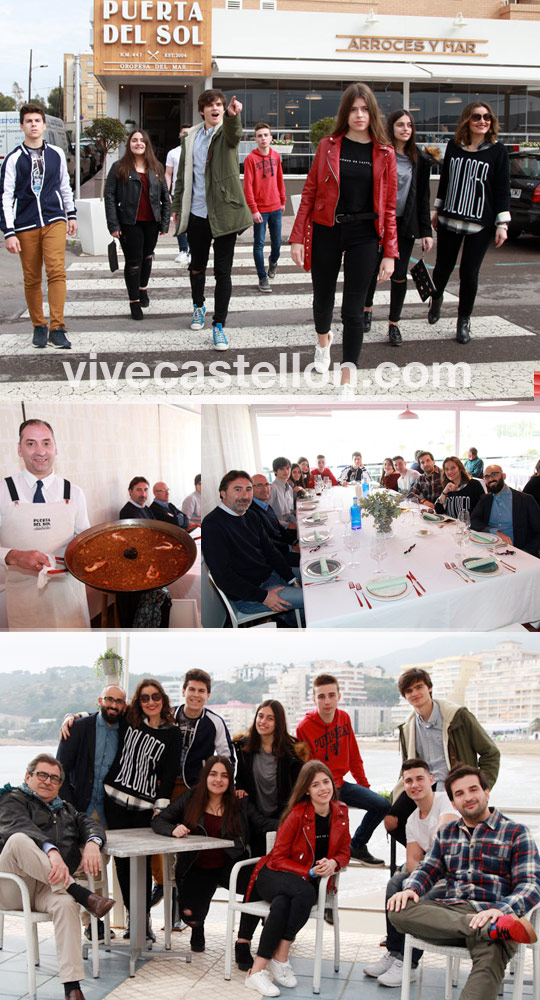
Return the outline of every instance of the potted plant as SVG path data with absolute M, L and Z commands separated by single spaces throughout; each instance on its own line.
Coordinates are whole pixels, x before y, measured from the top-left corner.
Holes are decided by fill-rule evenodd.
M 85 136 L 96 142 L 103 154 L 100 194 L 100 198 L 82 198 L 77 201 L 78 230 L 82 251 L 91 255 L 100 255 L 105 254 L 111 238 L 107 228 L 103 200 L 107 166 L 107 156 L 119 147 L 126 137 L 126 128 L 118 119 L 103 117 L 94 120 L 84 131 Z
M 275 147 L 279 147 L 279 151 L 281 155 L 289 155 L 292 151 L 294 143 L 288 139 L 280 138 L 272 141 L 271 145 Z
M 113 649 L 109 648 L 97 658 L 94 664 L 95 671 L 98 677 L 108 684 L 112 684 L 120 680 L 123 673 L 124 661 L 121 655 Z
M 386 493 L 379 492 L 375 492 L 359 500 L 364 515 L 373 517 L 374 522 L 377 533 L 383 535 L 390 535 L 392 532 L 392 521 L 403 513 L 403 509 L 399 505 L 401 502 L 401 498 L 393 497 Z
M 336 120 L 334 117 L 325 117 L 316 122 L 313 123 L 310 129 L 310 138 L 315 150 L 322 138 L 329 135 L 334 131 Z

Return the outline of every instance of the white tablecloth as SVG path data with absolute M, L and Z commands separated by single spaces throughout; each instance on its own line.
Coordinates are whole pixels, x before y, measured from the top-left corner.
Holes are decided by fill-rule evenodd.
M 476 577 L 475 583 L 466 583 L 444 566 L 445 561 L 458 563 L 458 549 L 452 524 L 447 524 L 441 528 L 408 513 L 393 520 L 393 535 L 388 542 L 388 555 L 380 565 L 384 573 L 404 575 L 410 570 L 427 591 L 419 598 L 413 589 L 401 600 L 378 600 L 368 595 L 372 610 L 368 610 L 364 597 L 366 584 L 375 574 L 377 566 L 370 554 L 370 540 L 374 531 L 373 518 L 363 516 L 360 547 L 354 555 L 359 566 L 346 566 L 338 581 L 304 588 L 304 603 L 307 626 L 313 628 L 356 628 L 484 631 L 519 622 L 534 621 L 540 619 L 540 560 L 518 549 L 513 556 L 504 556 L 505 561 L 517 568 L 514 574 L 501 567 L 500 572 L 489 578 Z M 339 509 L 351 506 L 355 493 L 354 486 L 333 488 L 323 494 L 318 510 L 329 511 L 328 520 L 320 527 L 331 528 L 331 541 L 314 554 L 309 551 L 315 544 L 301 545 L 301 568 L 321 555 L 336 555 L 344 563 L 350 563 L 353 557 L 343 544 L 344 525 L 339 520 Z M 487 546 L 469 543 L 465 555 L 483 556 L 487 550 Z M 362 609 L 349 585 L 349 580 L 362 583 Z M 302 522 L 309 514 L 298 511 L 299 536 L 314 527 Z M 419 527 L 429 529 L 429 535 L 420 538 L 415 533 Z M 415 546 L 409 554 L 403 554 L 414 542 Z M 303 571 L 302 581 L 305 585 L 309 580 Z

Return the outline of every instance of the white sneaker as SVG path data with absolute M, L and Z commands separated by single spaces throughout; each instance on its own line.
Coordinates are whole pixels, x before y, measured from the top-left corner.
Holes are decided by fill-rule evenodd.
M 378 977 L 377 982 L 381 985 L 389 987 L 401 987 L 403 978 L 403 960 L 395 959 L 389 969 L 383 974 Z M 411 968 L 409 981 L 412 983 L 418 979 L 418 973 L 416 969 Z
M 354 399 L 356 395 L 356 391 L 354 386 L 350 383 L 342 383 L 338 388 L 338 396 L 343 399 L 348 400 Z
M 190 264 L 191 256 L 188 252 L 184 251 L 180 251 L 175 259 L 175 262 L 178 262 L 181 266 L 186 267 Z
M 273 983 L 267 968 L 258 972 L 247 975 L 244 983 L 245 987 L 253 990 L 265 996 L 275 997 L 280 995 L 280 991 Z
M 364 974 L 374 978 L 377 978 L 385 973 L 394 964 L 395 958 L 386 950 L 380 959 L 376 962 L 371 963 L 363 967 Z
M 314 368 L 318 373 L 323 374 L 328 371 L 331 362 L 330 355 L 330 350 L 333 339 L 333 334 L 330 330 L 329 335 L 329 340 L 327 346 L 323 348 L 318 343 L 315 349 L 314 364 Z
M 284 962 L 284 963 L 274 959 L 271 959 L 268 964 L 268 969 L 273 975 L 276 982 L 285 987 L 294 988 L 297 984 L 297 980 L 289 961 Z

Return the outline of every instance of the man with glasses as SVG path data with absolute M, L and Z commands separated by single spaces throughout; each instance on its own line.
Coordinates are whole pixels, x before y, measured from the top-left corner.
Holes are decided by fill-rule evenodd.
M 471 527 L 475 530 L 494 532 L 506 544 L 513 545 L 537 557 L 540 553 L 540 509 L 533 497 L 510 488 L 505 483 L 506 475 L 499 465 L 491 464 L 485 469 L 484 480 L 488 493 L 481 497 L 471 514 Z
M 68 723 L 71 727 L 68 738 L 61 739 L 56 756 L 63 766 L 65 777 L 60 791 L 61 797 L 72 804 L 76 809 L 99 822 L 102 826 L 106 827 L 104 807 L 104 780 L 124 739 L 126 727 L 126 694 L 121 686 L 113 685 L 104 687 L 98 700 L 99 712 L 79 718 L 68 717 Z M 103 940 L 104 928 L 100 920 L 98 927 L 99 938 Z M 83 914 L 83 921 L 86 925 L 85 934 L 90 938 L 89 923 Z
M 158 520 L 175 525 L 186 530 L 189 528 L 189 520 L 183 512 L 173 504 L 169 502 L 169 488 L 165 482 L 157 482 L 153 487 L 154 499 L 149 508 L 153 517 Z
M 101 865 L 100 851 L 105 843 L 105 833 L 100 824 L 60 798 L 58 793 L 65 776 L 61 764 L 49 754 L 41 753 L 29 762 L 23 783 L 16 789 L 8 785 L 0 798 L 0 871 L 17 875 L 25 882 L 29 892 L 32 909 L 49 913 L 54 926 L 60 980 L 67 1000 L 85 1000 L 79 982 L 85 977 L 81 953 L 81 928 L 79 916 L 79 904 L 100 919 L 114 906 L 114 900 L 101 897 L 75 882 L 72 877 L 79 865 L 87 875 L 98 875 Z M 5 909 L 21 909 L 21 900 L 19 887 L 10 880 L 0 880 L 0 906 Z

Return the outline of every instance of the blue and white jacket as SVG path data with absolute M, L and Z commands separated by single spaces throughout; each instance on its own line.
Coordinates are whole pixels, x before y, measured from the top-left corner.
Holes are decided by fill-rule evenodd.
M 76 213 L 65 156 L 61 148 L 44 142 L 44 171 L 41 189 L 38 195 L 33 191 L 31 181 L 32 164 L 30 152 L 23 143 L 5 157 L 0 176 L 0 227 L 6 239 L 15 235 L 19 232 L 40 228 L 55 222 L 75 218 Z

